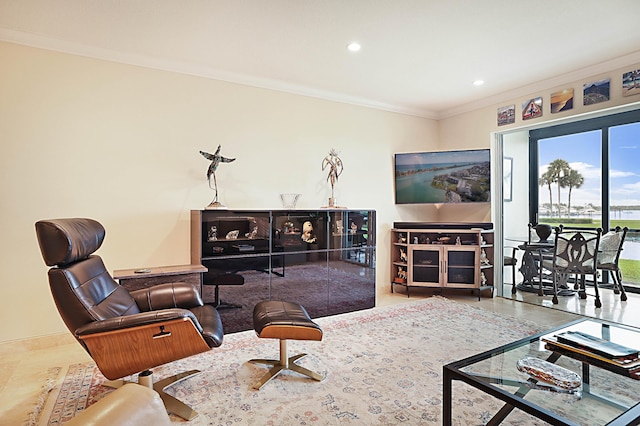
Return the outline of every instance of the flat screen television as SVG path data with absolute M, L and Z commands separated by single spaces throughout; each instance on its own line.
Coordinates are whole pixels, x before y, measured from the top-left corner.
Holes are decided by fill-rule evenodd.
M 395 153 L 394 158 L 395 184 L 395 204 L 453 203 L 485 203 L 490 202 L 490 190 L 491 162 L 489 149 L 446 151 L 410 153 Z

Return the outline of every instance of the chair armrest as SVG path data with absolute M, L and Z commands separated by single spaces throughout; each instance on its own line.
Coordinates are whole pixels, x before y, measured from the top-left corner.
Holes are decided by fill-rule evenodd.
M 145 289 L 135 290 L 130 292 L 136 303 L 141 311 L 145 312 L 164 309 L 177 308 L 189 309 L 199 306 L 203 306 L 203 302 L 197 288 L 192 284 L 181 282 L 175 283 L 168 283 L 156 285 Z
M 166 309 L 123 316 L 116 317 L 105 320 L 90 323 L 75 330 L 75 334 L 78 338 L 89 335 L 99 333 L 120 330 L 134 329 L 138 327 L 153 324 L 161 324 L 171 320 L 186 318 L 190 319 L 201 334 L 202 328 L 194 314 L 186 309 L 174 308 L 172 309 Z

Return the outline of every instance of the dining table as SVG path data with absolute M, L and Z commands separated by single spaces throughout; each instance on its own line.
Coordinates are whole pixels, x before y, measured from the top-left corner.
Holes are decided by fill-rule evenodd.
M 536 293 L 541 296 L 554 294 L 553 281 L 549 273 L 545 274 L 541 265 L 544 256 L 553 256 L 554 240 L 544 240 L 532 241 L 527 237 L 505 237 L 505 240 L 518 243 L 517 248 L 523 251 L 521 266 L 519 270 L 523 277 L 522 283 L 514 284 L 518 290 L 532 293 Z M 573 295 L 575 292 L 569 289 L 565 285 L 558 289 L 558 296 L 564 296 Z

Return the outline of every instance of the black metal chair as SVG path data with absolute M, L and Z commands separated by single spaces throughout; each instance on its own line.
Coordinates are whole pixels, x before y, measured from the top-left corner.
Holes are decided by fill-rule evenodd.
M 506 267 L 512 267 L 512 289 L 511 293 L 515 295 L 517 291 L 516 284 L 516 268 L 518 261 L 516 255 L 517 247 L 505 247 L 505 252 L 507 249 L 511 249 L 511 256 L 506 256 L 508 255 L 503 256 L 503 265 Z
M 550 282 L 550 270 L 546 275 L 542 263 L 545 256 L 549 256 L 552 251 L 553 246 L 549 241 L 549 237 L 553 232 L 553 228 L 547 224 L 536 224 L 528 223 L 528 241 L 518 246 L 519 249 L 523 250 L 522 263 L 520 270 L 523 274 L 524 278 L 521 288 L 530 291 L 534 291 L 537 284 L 537 292 L 540 297 L 553 292 L 550 286 L 543 284 Z M 564 289 L 562 295 L 575 294 L 572 292 L 567 293 Z M 562 224 L 559 228 L 562 229 Z
M 242 308 L 242 305 L 228 302 L 221 300 L 219 287 L 222 285 L 226 285 L 239 286 L 244 285 L 245 281 L 243 276 L 236 273 L 224 273 L 210 277 L 206 272 L 203 286 L 207 286 L 211 285 L 214 286 L 214 301 L 211 305 L 218 310 L 227 309 Z
M 627 296 L 622 281 L 622 274 L 619 265 L 619 260 L 628 229 L 627 227 L 622 228 L 617 227 L 613 230 L 601 236 L 597 264 L 597 269 L 601 271 L 608 271 L 611 275 L 613 283 L 613 290 L 615 294 L 620 294 L 621 301 L 627 301 Z
M 592 275 L 595 292 L 595 305 L 597 309 L 602 306 L 597 285 L 597 262 L 600 239 L 602 231 L 599 227 L 595 232 L 586 230 L 570 230 L 566 231 L 558 227 L 555 230 L 555 236 L 553 254 L 550 259 L 546 258 L 542 260 L 542 266 L 552 271 L 553 287 L 553 303 L 558 305 L 558 290 L 560 282 L 566 283 L 571 275 L 574 275 L 580 298 L 586 299 L 585 279 L 587 275 Z

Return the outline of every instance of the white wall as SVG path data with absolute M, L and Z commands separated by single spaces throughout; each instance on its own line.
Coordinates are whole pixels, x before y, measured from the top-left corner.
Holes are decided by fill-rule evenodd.
M 628 58 L 620 58 L 598 66 L 599 69 L 607 69 L 610 65 L 610 71 L 596 74 L 575 81 L 575 76 L 559 76 L 554 80 L 554 85 L 546 87 L 543 82 L 536 83 L 538 90 L 527 93 L 525 88 L 517 90 L 524 95 L 504 100 L 494 104 L 477 108 L 439 121 L 439 144 L 450 148 L 493 147 L 497 134 L 503 134 L 504 155 L 514 157 L 513 201 L 509 203 L 500 203 L 499 199 L 491 212 L 485 212 L 495 224 L 497 237 L 521 237 L 527 235 L 528 211 L 528 130 L 633 109 L 640 108 L 640 95 L 625 97 L 622 93 L 622 73 L 640 69 L 640 65 L 637 61 L 637 55 L 633 55 Z M 596 105 L 583 106 L 583 85 L 599 80 L 605 78 L 610 78 L 610 100 Z M 551 114 L 550 98 L 552 93 L 569 88 L 574 88 L 574 108 L 563 112 Z M 543 116 L 523 121 L 521 108 L 523 103 L 535 97 L 543 97 Z M 515 124 L 497 126 L 497 108 L 515 104 L 516 117 Z M 501 256 L 501 250 L 496 248 L 496 256 Z M 503 153 L 498 153 L 495 157 L 499 158 Z
M 213 152 L 220 143 L 223 155 L 238 158 L 234 163 L 220 165 L 217 175 L 222 203 L 231 208 L 247 209 L 280 208 L 280 192 L 301 192 L 299 208 L 315 208 L 326 205 L 331 190 L 320 164 L 331 148 L 337 148 L 346 167 L 335 188 L 338 202 L 351 208 L 372 208 L 378 211 L 378 289 L 388 292 L 388 230 L 394 220 L 428 220 L 431 212 L 423 208 L 396 208 L 393 199 L 393 152 L 437 149 L 437 122 L 430 120 L 229 83 L 74 56 L 0 42 L 0 138 L 4 154 L 0 158 L 2 207 L 0 221 L 3 250 L 0 260 L 0 284 L 5 302 L 0 313 L 0 342 L 66 331 L 51 300 L 44 264 L 35 237 L 34 224 L 38 219 L 81 216 L 95 218 L 104 224 L 108 237 L 99 252 L 110 270 L 189 263 L 189 210 L 203 208 L 214 198 L 205 178 L 208 163 L 197 151 Z
M 504 155 L 513 158 L 513 168 L 512 185 L 513 189 L 512 194 L 512 201 L 503 203 L 503 235 L 508 238 L 517 238 L 526 237 L 528 232 L 529 214 L 529 178 L 528 174 L 529 170 L 529 143 L 528 132 L 524 131 L 505 134 L 503 139 Z
M 338 202 L 351 208 L 372 208 L 378 211 L 377 292 L 389 292 L 389 231 L 394 221 L 474 221 L 491 220 L 491 206 L 395 206 L 393 202 L 393 152 L 491 147 L 492 133 L 525 126 L 521 121 L 498 129 L 495 110 L 506 102 L 436 121 L 251 87 L 69 55 L 0 42 L 0 138 L 2 142 L 0 234 L 4 242 L 0 265 L 0 283 L 5 301 L 1 314 L 0 342 L 66 331 L 49 295 L 46 273 L 35 239 L 34 222 L 43 218 L 86 216 L 102 221 L 108 232 L 100 254 L 110 269 L 189 263 L 189 210 L 205 207 L 214 197 L 204 178 L 208 162 L 198 154 L 199 149 L 212 151 L 221 143 L 223 155 L 238 158 L 234 163 L 221 165 L 218 174 L 222 202 L 231 208 L 257 209 L 279 207 L 279 192 L 301 192 L 300 209 L 324 206 L 331 191 L 320 163 L 331 147 L 339 151 L 346 168 L 335 189 Z M 574 110 L 557 116 L 566 117 L 636 101 L 612 92 L 613 101 L 593 107 L 581 107 L 579 98 Z M 538 125 L 551 118 L 546 103 L 544 117 L 529 123 Z M 613 91 L 619 82 L 621 71 L 611 72 Z M 530 96 L 547 96 L 554 88 Z M 518 106 L 526 99 L 513 99 Z

